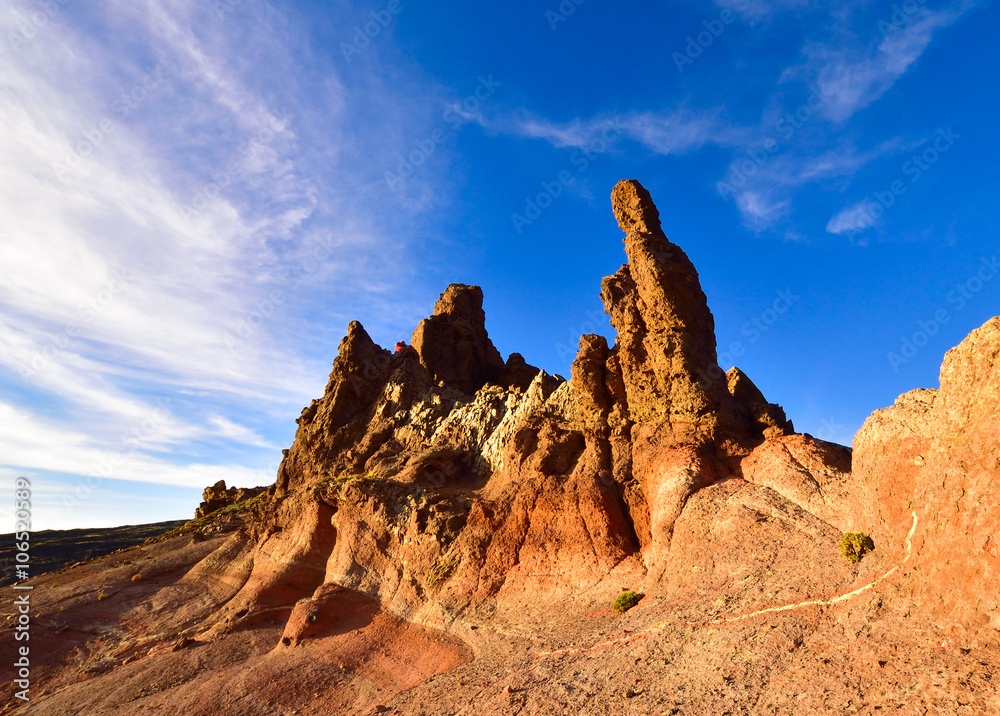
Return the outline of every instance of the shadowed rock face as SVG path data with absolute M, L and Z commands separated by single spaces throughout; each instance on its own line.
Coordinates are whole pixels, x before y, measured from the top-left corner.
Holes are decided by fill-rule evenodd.
M 420 357 L 420 361 L 434 381 L 469 395 L 473 394 L 488 382 L 497 383 L 504 366 L 504 361 L 487 335 L 482 290 L 477 286 L 451 284 L 435 304 L 433 315 L 419 324 L 412 336 L 412 344 Z
M 269 494 L 202 520 L 140 555 L 110 557 L 105 572 L 84 566 L 58 576 L 59 585 L 33 592 L 49 618 L 31 636 L 45 647 L 37 666 L 54 687 L 46 713 L 110 713 L 118 703 L 170 713 L 305 713 L 370 713 L 390 701 L 398 713 L 556 713 L 567 710 L 568 682 L 583 684 L 576 710 L 621 710 L 622 682 L 644 712 L 685 694 L 672 708 L 681 713 L 757 712 L 848 712 L 876 693 L 886 712 L 908 703 L 918 714 L 940 706 L 913 691 L 914 675 L 886 681 L 882 667 L 903 652 L 915 672 L 969 674 L 974 664 L 997 665 L 1000 655 L 979 654 L 942 663 L 930 643 L 914 642 L 913 614 L 927 634 L 963 634 L 970 649 L 999 628 L 997 583 L 1000 455 L 1000 318 L 991 321 L 946 356 L 939 390 L 914 391 L 868 419 L 851 449 L 794 433 L 791 422 L 742 371 L 718 366 L 712 315 L 689 257 L 666 238 L 650 196 L 637 181 L 619 182 L 611 203 L 623 233 L 627 263 L 601 283 L 601 296 L 618 336 L 612 346 L 600 335 L 582 335 L 569 382 L 533 367 L 515 352 L 504 362 L 487 334 L 481 289 L 459 284 L 449 286 L 403 350 L 392 353 L 375 344 L 359 322 L 349 324 L 323 395 L 304 409 Z M 871 533 L 877 549 L 857 566 L 845 562 L 835 545 L 847 530 Z M 607 608 L 624 586 L 649 596 L 622 618 Z M 998 712 L 1000 705 L 987 679 L 978 684 L 972 713 Z M 87 615 L 87 622 L 57 615 L 56 596 Z M 514 674 L 531 689 L 493 684 L 497 674 Z M 208 504 L 230 494 L 222 484 L 205 491 Z M 589 689 L 604 682 L 617 685 L 595 702 Z M 97 607 L 89 595 L 114 592 Z

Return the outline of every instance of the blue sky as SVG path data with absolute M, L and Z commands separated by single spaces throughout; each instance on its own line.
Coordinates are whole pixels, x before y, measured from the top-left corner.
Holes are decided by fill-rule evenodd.
M 722 366 L 739 365 L 806 432 L 847 444 L 868 415 L 913 387 L 935 387 L 943 353 L 998 311 L 997 88 L 996 9 L 991 2 L 857 2 L 723 0 L 630 7 L 598 0 L 504 4 L 385 2 L 9 0 L 0 11 L 0 269 L 0 479 L 31 478 L 36 529 L 118 525 L 189 517 L 208 483 L 270 484 L 301 407 L 320 395 L 348 321 L 358 318 L 382 346 L 407 338 L 449 282 L 482 285 L 489 332 L 502 353 L 520 352 L 533 364 L 566 376 L 581 332 L 611 333 L 598 298 L 600 281 L 625 260 L 608 196 L 619 178 L 640 179 L 657 201 L 666 232 L 695 262 L 715 315 Z M 12 526 L 11 507 L 0 504 L 0 518 Z

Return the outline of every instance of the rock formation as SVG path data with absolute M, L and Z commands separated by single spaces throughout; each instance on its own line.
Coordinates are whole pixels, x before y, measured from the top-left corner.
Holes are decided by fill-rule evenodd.
M 52 622 L 32 634 L 51 654 L 35 667 L 50 681 L 45 713 L 110 713 L 121 702 L 151 711 L 198 713 L 549 713 L 665 710 L 674 713 L 825 713 L 941 710 L 942 698 L 914 688 L 908 671 L 944 674 L 938 693 L 961 694 L 971 714 L 1000 711 L 991 674 L 975 675 L 1000 663 L 997 596 L 1000 436 L 1000 317 L 978 330 L 945 358 L 939 390 L 914 391 L 868 419 L 851 449 L 795 433 L 791 421 L 738 369 L 718 366 L 714 321 L 691 260 L 665 236 L 649 193 L 636 181 L 622 181 L 611 194 L 628 262 L 601 283 L 601 297 L 618 337 L 582 336 L 569 381 L 532 367 L 516 352 L 504 361 L 488 337 L 481 289 L 451 284 L 404 348 L 393 354 L 374 343 L 359 322 L 349 324 L 323 395 L 303 410 L 273 487 L 241 509 L 215 511 L 241 497 L 221 483 L 207 489 L 198 520 L 138 552 L 109 557 L 103 571 L 81 567 L 57 575 L 51 589 L 35 590 Z M 855 566 L 841 558 L 836 543 L 847 530 L 871 534 L 876 550 Z M 647 595 L 639 606 L 620 616 L 609 605 L 625 587 Z M 97 627 L 72 621 L 79 607 Z M 60 599 L 74 609 L 65 616 L 51 608 Z
M 409 507 L 415 517 L 384 535 L 379 550 L 395 543 L 385 563 L 427 564 L 428 570 L 410 577 L 414 588 L 392 588 L 397 609 L 419 609 L 433 593 L 461 603 L 492 597 L 519 579 L 527 564 L 548 575 L 573 574 L 572 583 L 596 582 L 616 565 L 639 571 L 662 569 L 674 523 L 691 493 L 717 479 L 740 474 L 740 461 L 768 436 L 780 436 L 792 431 L 780 407 L 769 404 L 749 379 L 738 371 L 730 378 L 717 364 L 714 323 L 696 272 L 685 253 L 666 239 L 650 196 L 638 182 L 620 182 L 611 199 L 624 236 L 628 263 L 602 283 L 602 296 L 619 338 L 611 349 L 600 336 L 583 335 L 569 385 L 526 364 L 517 353 L 504 362 L 488 337 L 479 287 L 450 285 L 412 336 L 412 345 L 393 355 L 375 345 L 357 322 L 350 325 L 323 397 L 303 411 L 296 440 L 279 469 L 278 496 L 324 481 L 322 500 L 337 512 L 354 509 L 344 495 L 350 480 L 365 479 L 366 490 L 422 490 Z M 420 548 L 425 512 L 451 515 L 464 529 Z M 376 548 L 353 544 L 341 534 L 333 550 L 345 563 L 337 579 L 345 579 L 355 552 Z M 467 487 L 468 499 L 441 501 L 442 488 Z M 533 588 L 567 588 L 557 576 Z M 559 543 L 566 548 L 553 552 L 550 548 L 556 524 Z
M 221 480 L 211 486 L 206 488 L 203 493 L 203 501 L 195 511 L 195 519 L 205 517 L 219 510 L 255 497 L 262 493 L 267 491 L 267 487 L 249 488 L 241 488 L 231 487 L 227 489 L 225 481 Z
M 414 332 L 411 341 L 419 356 L 421 364 L 435 383 L 453 388 L 467 395 L 474 395 L 485 383 L 497 383 L 504 366 L 504 361 L 487 335 L 482 291 L 479 287 L 454 284 L 449 286 L 435 305 L 433 315 L 420 323 Z

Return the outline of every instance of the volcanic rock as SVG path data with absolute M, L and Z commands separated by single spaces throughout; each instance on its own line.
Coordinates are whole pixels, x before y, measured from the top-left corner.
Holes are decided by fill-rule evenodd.
M 195 518 L 202 518 L 220 509 L 234 505 L 257 496 L 262 493 L 267 491 L 269 487 L 243 488 L 231 487 L 227 489 L 225 481 L 221 480 L 211 486 L 206 488 L 203 493 L 203 501 L 195 512 Z
M 938 390 L 913 391 L 868 419 L 850 449 L 795 433 L 780 406 L 771 403 L 742 371 L 718 366 L 712 315 L 689 257 L 666 238 L 648 192 L 637 181 L 623 181 L 611 194 L 628 261 L 600 287 L 617 338 L 582 335 L 569 382 L 532 367 L 516 352 L 504 362 L 486 332 L 482 290 L 459 283 L 448 287 L 407 345 L 394 353 L 377 346 L 359 322 L 349 323 L 323 394 L 304 408 L 273 487 L 240 510 L 216 510 L 231 497 L 223 482 L 206 490 L 200 518 L 155 542 L 36 579 L 32 605 L 46 616 L 32 625 L 33 708 L 42 713 L 324 714 L 329 713 L 618 713 L 650 713 L 1000 713 L 994 678 L 1000 659 L 997 591 L 1000 435 L 1000 318 L 991 320 L 945 357 Z M 871 534 L 876 549 L 857 564 L 846 562 L 836 545 L 845 530 Z M 624 615 L 610 607 L 621 591 L 639 591 L 647 597 Z
M 946 354 L 940 372 L 940 389 L 914 390 L 899 397 L 894 406 L 874 412 L 855 437 L 854 482 L 858 488 L 851 491 L 852 507 L 858 516 L 857 521 L 871 533 L 877 547 L 899 554 L 911 530 L 913 558 L 904 569 L 911 598 L 918 607 L 971 636 L 989 627 L 990 640 L 1000 626 L 1000 592 L 995 588 L 1000 575 L 1000 398 L 1000 316 L 978 328 Z

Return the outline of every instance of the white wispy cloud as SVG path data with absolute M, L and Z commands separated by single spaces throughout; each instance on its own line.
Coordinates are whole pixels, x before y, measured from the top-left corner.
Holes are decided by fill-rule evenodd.
M 83 426 L 74 431 L 63 424 L 41 418 L 31 412 L 6 403 L 0 403 L 0 442 L 4 447 L 4 463 L 21 469 L 40 470 L 86 477 L 78 483 L 96 486 L 103 480 L 112 479 L 168 484 L 189 487 L 202 487 L 211 483 L 211 479 L 225 479 L 232 484 L 245 484 L 261 477 L 257 470 L 238 464 L 213 464 L 192 461 L 179 463 L 168 459 L 165 449 L 158 452 L 170 438 L 170 416 L 164 411 L 150 413 L 147 420 L 135 424 L 132 429 L 112 439 L 99 440 Z
M 864 151 L 858 151 L 851 140 L 839 137 L 836 126 L 879 99 L 918 60 L 939 30 L 953 23 L 974 6 L 971 1 L 936 11 L 921 7 L 897 25 L 868 23 L 868 35 L 880 27 L 887 33 L 877 44 L 869 47 L 849 28 L 856 18 L 836 12 L 839 31 L 821 41 L 808 42 L 803 51 L 805 61 L 783 72 L 778 85 L 797 79 L 813 89 L 819 99 L 804 116 L 809 126 L 797 132 L 793 142 L 778 142 L 775 155 L 757 150 L 756 157 L 765 157 L 765 162 L 755 161 L 750 152 L 739 152 L 717 187 L 722 195 L 733 197 L 747 227 L 757 230 L 769 229 L 790 216 L 793 196 L 804 186 L 822 181 L 826 188 L 844 185 L 864 167 L 881 157 L 893 155 L 907 145 L 901 138 L 892 138 Z M 854 231 L 862 213 L 857 205 L 844 210 L 828 226 L 843 229 L 832 233 Z M 764 113 L 779 117 L 786 111 L 775 106 Z
M 876 220 L 872 202 L 868 199 L 864 199 L 841 210 L 830 219 L 826 227 L 827 232 L 839 235 L 849 234 L 869 228 L 874 225 Z
M 849 178 L 866 165 L 881 157 L 894 154 L 906 145 L 901 138 L 893 138 L 861 152 L 850 142 L 843 142 L 839 147 L 811 156 L 804 153 L 801 148 L 792 148 L 772 156 L 767 152 L 744 153 L 734 160 L 717 187 L 722 196 L 733 196 L 746 227 L 759 231 L 772 227 L 791 213 L 793 195 L 806 185 L 822 182 L 828 185 L 832 182 Z
M 750 190 L 739 191 L 736 197 L 736 202 L 745 223 L 751 229 L 760 230 L 772 226 L 780 219 L 788 215 L 791 208 L 791 200 L 787 198 L 776 198 L 773 193 L 766 190 Z
M 683 154 L 700 149 L 706 145 L 737 146 L 751 137 L 749 131 L 726 120 L 721 109 L 698 111 L 681 108 L 666 112 L 645 111 L 603 115 L 560 122 L 522 113 L 510 115 L 495 114 L 478 118 L 484 127 L 491 132 L 545 141 L 557 148 L 586 148 L 598 143 L 625 137 L 640 144 L 648 150 L 659 155 Z
M 236 423 L 222 416 L 213 416 L 209 422 L 216 427 L 218 434 L 224 437 L 229 438 L 243 444 L 253 445 L 266 448 L 277 448 L 279 447 L 261 437 L 257 432 L 245 426 Z
M 840 44 L 842 40 L 813 41 L 804 48 L 805 62 L 786 71 L 785 78 L 802 77 L 815 82 L 827 99 L 822 109 L 825 116 L 835 122 L 842 122 L 879 99 L 920 58 L 938 31 L 952 24 L 974 7 L 975 3 L 966 1 L 941 10 L 933 10 L 923 6 L 901 25 L 891 25 L 891 16 L 881 20 L 887 34 L 871 48 L 851 35 L 849 44 Z M 875 33 L 878 27 L 870 27 L 869 34 Z
M 8 238 L 0 246 L 0 256 L 11 277 L 0 288 L 0 300 L 10 312 L 31 318 L 30 323 L 8 323 L 3 327 L 39 344 L 43 356 L 51 343 L 63 346 L 56 359 L 100 350 L 102 365 L 111 354 L 127 362 L 141 359 L 148 368 L 222 385 L 229 383 L 234 361 L 225 350 L 224 338 L 230 323 L 255 295 L 276 257 L 267 242 L 300 225 L 303 217 L 280 213 L 249 216 L 223 196 L 190 221 L 191 207 L 164 179 L 183 166 L 173 162 L 180 138 L 169 133 L 183 109 L 175 104 L 192 100 L 180 88 L 190 41 L 177 42 L 182 51 L 164 59 L 170 79 L 142 84 L 145 73 L 124 89 L 143 100 L 122 120 L 114 115 L 113 102 L 102 110 L 92 96 L 100 93 L 78 62 L 74 36 L 58 37 L 61 28 L 52 28 L 50 37 L 41 37 L 21 49 L 20 61 L 4 65 L 3 80 L 12 90 L 4 99 L 5 107 L 20 107 L 0 144 L 4 160 L 0 173 Z M 213 76 L 212 91 L 222 93 L 219 121 L 233 120 L 247 104 L 220 90 L 220 74 L 199 66 L 198 74 Z M 242 170 L 271 177 L 281 174 L 281 160 L 276 158 L 264 166 Z M 306 206 L 316 189 L 302 180 L 293 190 Z M 42 385 L 55 374 L 51 359 L 45 369 L 30 372 Z M 227 165 L 224 152 L 213 152 L 208 164 Z M 280 130 L 272 140 L 276 146 L 282 139 Z
M 618 115 L 604 115 L 561 122 L 523 114 L 493 116 L 479 119 L 489 131 L 544 141 L 556 148 L 582 149 L 601 145 L 608 137 L 629 139 L 653 154 L 667 156 L 696 152 L 708 146 L 739 150 L 717 187 L 721 194 L 734 199 L 747 227 L 757 231 L 769 228 L 790 215 L 794 193 L 804 185 L 850 176 L 875 159 L 898 151 L 903 145 L 903 139 L 893 138 L 861 152 L 850 140 L 841 140 L 837 147 L 816 153 L 812 139 L 800 144 L 777 144 L 777 154 L 762 150 L 753 153 L 746 149 L 760 143 L 762 137 L 773 133 L 773 127 L 742 125 L 728 120 L 721 109 L 697 111 L 683 107 L 669 112 L 634 112 Z
M 667 114 L 648 112 L 628 115 L 622 119 L 622 124 L 628 136 L 657 154 L 664 155 L 693 151 L 708 145 L 727 147 L 738 146 L 749 139 L 750 133 L 747 128 L 739 126 L 725 119 L 720 110 L 697 112 L 683 109 Z
M 840 235 L 852 235 L 880 223 L 884 208 L 870 196 L 852 203 L 838 211 L 828 222 L 825 229 L 828 233 Z M 885 143 L 870 153 L 871 158 L 886 154 L 907 152 L 923 146 L 935 138 L 937 134 L 932 134 L 918 140 L 906 142 L 899 138 Z
M 371 184 L 393 157 L 383 146 L 388 127 L 400 133 L 421 98 L 403 98 L 394 110 L 381 112 L 384 99 L 358 93 L 374 106 L 354 109 L 379 115 L 379 123 L 351 118 L 342 81 L 331 67 L 316 69 L 312 56 L 290 56 L 285 19 L 266 4 L 246 3 L 220 17 L 211 3 L 177 0 L 58 6 L 58 13 L 29 37 L 21 32 L 39 8 L 26 0 L 11 0 L 0 16 L 0 108 L 6 127 L 0 138 L 0 356 L 0 379 L 18 399 L 1 404 L 0 463 L 19 469 L 88 475 L 99 460 L 121 451 L 121 438 L 157 415 L 157 426 L 122 454 L 114 478 L 187 485 L 272 479 L 239 464 L 209 465 L 205 442 L 229 449 L 243 445 L 248 464 L 280 447 L 234 414 L 292 415 L 320 389 L 337 342 L 360 295 L 408 316 L 414 307 L 393 297 L 407 277 L 407 250 L 395 228 L 413 220 L 412 214 L 380 211 L 386 189 Z M 309 91 L 287 86 L 288 73 L 273 70 L 292 64 L 311 74 Z M 281 102 L 305 95 L 310 101 L 294 103 L 295 116 Z M 162 397 L 173 398 L 169 412 L 157 412 Z

